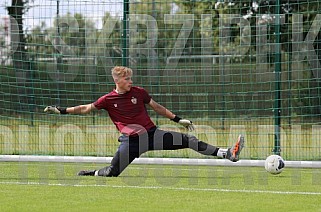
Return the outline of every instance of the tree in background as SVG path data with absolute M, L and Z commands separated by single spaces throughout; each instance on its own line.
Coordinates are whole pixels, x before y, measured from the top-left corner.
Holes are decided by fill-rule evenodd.
M 29 107 L 34 104 L 32 94 L 32 86 L 28 80 L 32 75 L 31 70 L 31 64 L 29 60 L 28 56 L 26 52 L 26 38 L 23 29 L 23 15 L 28 11 L 29 7 L 27 6 L 29 1 L 19 0 L 12 0 L 11 6 L 7 7 L 8 13 L 10 17 L 10 28 L 12 59 L 14 71 L 17 78 L 16 95 L 18 95 L 18 101 L 15 106 L 17 111 L 24 110 L 28 110 L 32 111 L 34 108 Z
M 89 19 L 85 18 L 83 15 L 78 13 L 72 14 L 68 12 L 66 15 L 60 17 L 55 19 L 54 23 L 54 27 L 49 31 L 50 35 L 55 37 L 53 41 L 55 45 L 59 44 L 54 42 L 58 39 L 60 40 L 59 45 L 64 45 L 66 47 L 72 49 L 72 55 L 65 55 L 68 56 L 84 56 L 86 51 L 86 40 L 89 35 L 96 32 L 95 23 Z M 65 52 L 59 52 L 63 54 Z
M 13 64 L 15 69 L 20 71 L 25 69 L 27 68 L 24 61 L 26 61 L 26 52 L 25 48 L 26 44 L 26 41 L 23 30 L 23 16 L 27 9 L 26 7 L 27 1 L 19 0 L 12 0 L 11 6 L 7 7 L 8 13 L 14 20 L 11 20 L 11 28 L 10 26 L 11 32 L 11 37 L 16 39 L 11 39 L 12 45 L 18 47 L 15 49 L 11 49 L 13 50 L 12 55 Z
M 173 6 L 173 3 L 168 1 L 159 1 L 155 2 L 155 0 L 146 0 L 144 1 L 137 1 L 130 5 L 130 14 L 144 14 L 148 15 L 152 17 L 156 20 L 157 26 L 157 42 L 155 48 L 159 57 L 165 57 L 170 54 L 171 50 L 174 45 L 176 37 L 175 36 L 175 30 L 166 25 L 164 20 L 165 14 L 171 14 Z M 147 30 L 146 26 L 139 25 L 137 30 L 139 31 L 139 35 L 135 39 L 137 44 L 146 42 L 147 34 Z
M 28 35 L 27 33 L 27 37 L 26 41 L 30 47 L 28 49 L 28 53 L 38 58 L 38 57 L 42 58 L 49 57 L 54 53 L 54 49 L 49 38 L 49 28 L 47 27 L 45 22 L 40 22 L 42 23 L 38 26 L 34 27 Z

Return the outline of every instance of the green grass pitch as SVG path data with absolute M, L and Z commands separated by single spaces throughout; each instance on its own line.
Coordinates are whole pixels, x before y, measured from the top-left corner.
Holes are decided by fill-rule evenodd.
M 9 162 L 0 162 L 0 187 L 1 211 L 143 211 L 321 211 L 321 169 L 301 169 L 287 168 L 279 175 L 274 176 L 266 172 L 263 167 L 233 167 L 211 166 L 145 165 L 131 165 L 117 178 L 87 177 L 79 177 L 75 174 L 81 169 L 96 169 L 104 166 L 103 164 L 73 163 Z

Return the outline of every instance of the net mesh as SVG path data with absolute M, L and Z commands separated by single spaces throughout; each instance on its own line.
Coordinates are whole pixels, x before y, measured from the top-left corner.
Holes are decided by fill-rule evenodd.
M 154 99 L 178 115 L 192 120 L 197 126 L 194 134 L 206 142 L 222 147 L 228 147 L 233 144 L 239 132 L 245 134 L 247 142 L 242 158 L 261 159 L 269 155 L 276 145 L 281 148 L 281 154 L 285 159 L 298 160 L 319 160 L 321 156 L 320 142 L 321 98 L 320 74 L 321 44 L 319 1 L 158 1 L 154 0 L 136 1 L 80 1 L 76 0 L 66 1 L 37 0 L 11 6 L 8 0 L 1 6 L 0 39 L 1 48 L 0 85 L 0 154 L 83 155 L 112 156 L 118 145 L 117 138 L 119 134 L 104 111 L 81 116 L 73 115 L 60 116 L 44 114 L 43 109 L 48 105 L 72 106 L 91 103 L 115 87 L 109 70 L 116 65 L 128 64 L 134 71 L 134 83 L 147 89 Z M 205 157 L 189 150 L 150 152 L 144 156 L 179 157 Z M 168 120 L 149 110 L 150 115 L 157 125 L 164 129 L 184 131 Z M 127 2 L 130 10 L 124 12 Z

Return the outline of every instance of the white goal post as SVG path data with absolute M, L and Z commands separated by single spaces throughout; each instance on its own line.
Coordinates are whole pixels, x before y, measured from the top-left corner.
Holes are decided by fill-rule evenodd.
M 203 166 L 229 166 L 252 167 L 264 167 L 264 160 L 241 160 L 235 163 L 228 160 L 220 159 L 202 159 L 180 158 L 146 158 L 142 157 L 134 160 L 132 164 L 136 164 L 175 165 L 187 165 L 196 166 L 194 165 Z M 113 157 L 105 157 L 83 156 L 46 156 L 24 155 L 0 155 L 0 162 L 47 162 L 70 163 L 110 163 Z M 321 161 L 285 161 L 285 167 L 300 168 L 321 168 Z

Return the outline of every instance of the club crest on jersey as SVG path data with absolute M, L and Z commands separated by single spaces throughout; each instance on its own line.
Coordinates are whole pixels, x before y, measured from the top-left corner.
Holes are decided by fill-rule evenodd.
M 114 104 L 114 106 L 116 109 L 118 105 L 116 104 Z
M 131 101 L 133 104 L 137 104 L 137 98 L 133 97 L 132 97 Z

